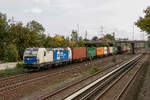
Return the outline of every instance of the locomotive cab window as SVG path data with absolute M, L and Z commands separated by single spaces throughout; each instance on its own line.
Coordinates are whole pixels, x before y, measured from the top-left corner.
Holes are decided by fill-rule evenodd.
M 24 56 L 37 56 L 38 50 L 38 48 L 27 48 L 24 53 Z

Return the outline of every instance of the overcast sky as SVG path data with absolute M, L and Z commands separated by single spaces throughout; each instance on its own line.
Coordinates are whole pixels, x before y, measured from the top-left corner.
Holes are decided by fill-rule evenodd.
M 112 32 L 115 32 L 117 38 L 127 38 L 132 39 L 133 25 L 133 23 L 140 17 L 138 16 L 143 16 L 143 10 L 147 8 L 147 6 L 150 6 L 150 0 L 0 0 L 0 12 L 5 13 L 6 13 L 9 18 L 13 16 L 16 21 L 21 21 L 25 24 L 31 20 L 35 20 L 42 24 L 45 28 L 46 30 L 45 34 L 50 34 L 54 36 L 55 34 L 59 34 L 63 35 L 68 36 L 71 34 L 72 29 L 78 29 L 77 25 L 78 27 L 79 25 L 79 31 L 81 36 L 85 36 L 85 30 L 87 30 L 88 34 L 88 38 L 90 38 L 94 36 L 102 36 L 102 28 L 104 34 Z M 142 39 L 142 35 L 139 29 L 135 27 L 135 39 Z

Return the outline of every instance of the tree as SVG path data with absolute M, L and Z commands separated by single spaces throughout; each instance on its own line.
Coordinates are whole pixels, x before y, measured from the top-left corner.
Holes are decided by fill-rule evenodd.
M 37 38 L 37 34 L 35 32 L 31 31 L 26 27 L 25 28 L 21 22 L 17 23 L 15 23 L 10 25 L 9 32 L 9 36 L 8 34 L 9 38 L 9 43 L 10 43 L 14 44 L 17 48 L 19 54 L 19 58 L 22 59 L 25 47 L 26 48 L 31 47 L 35 47 L 37 43 L 36 42 Z
M 88 35 L 87 29 L 85 32 L 85 36 L 84 41 L 89 41 L 87 37 Z
M 3 60 L 4 56 L 3 52 L 6 50 L 4 50 L 7 45 L 9 40 L 8 35 L 8 30 L 9 24 L 8 26 L 7 18 L 6 14 L 4 14 L 0 13 L 0 60 Z
M 5 61 L 14 62 L 18 60 L 18 52 L 16 46 L 14 44 L 10 44 L 10 46 L 9 44 L 5 50 L 4 55 L 4 59 Z
M 43 25 L 34 20 L 32 20 L 32 21 L 27 23 L 27 27 L 32 31 L 34 31 L 38 33 L 39 34 L 43 34 L 45 31 L 44 27 L 42 26 Z
M 78 42 L 78 34 L 76 30 L 72 30 L 71 39 L 72 41 L 77 42 Z
M 113 36 L 110 34 L 106 34 L 105 36 L 99 39 L 100 40 L 113 40 L 111 41 L 115 40 L 114 36 Z
M 97 41 L 98 39 L 97 35 L 96 37 L 95 35 L 92 39 L 93 41 Z
M 70 38 L 68 37 L 65 38 L 63 35 L 63 39 L 61 43 L 61 46 L 65 48 L 68 47 L 72 46 L 71 45 Z
M 143 31 L 145 31 L 149 36 L 150 34 L 150 7 L 147 7 L 146 11 L 145 9 L 144 12 L 145 13 L 144 17 L 139 17 L 139 18 L 135 24 L 135 25 L 141 29 Z
M 79 39 L 78 44 L 79 47 L 83 47 L 84 45 L 83 39 L 80 35 Z
M 105 37 L 109 40 L 116 40 L 113 38 L 115 37 L 110 34 L 106 34 Z
M 56 47 L 63 47 L 63 42 L 62 42 L 64 39 L 64 37 L 59 35 L 56 35 L 54 38 L 55 43 Z
M 37 33 L 38 37 L 36 41 L 38 43 L 37 47 L 44 47 L 44 41 L 46 40 L 46 36 L 47 35 L 43 34 L 38 35 Z
M 73 41 L 71 41 L 69 46 L 71 47 L 75 47 L 76 45 L 77 44 Z
M 44 42 L 44 47 L 49 48 L 54 47 L 54 45 L 55 45 L 52 37 L 50 36 L 46 37 L 46 38 Z
M 15 22 L 14 19 L 9 19 L 7 22 L 7 18 L 6 14 L 4 14 L 0 13 L 0 49 L 1 47 L 0 52 L 0 60 L 4 60 L 4 59 L 6 60 L 4 56 L 5 49 L 10 45 L 8 44 L 13 44 L 17 49 L 17 51 L 19 55 L 19 57 L 17 58 L 22 59 L 23 57 L 23 55 L 25 48 L 32 47 L 43 47 L 46 39 L 46 35 L 44 34 L 43 34 L 45 30 L 41 24 L 33 20 L 33 21 L 26 23 L 28 24 L 24 26 L 22 23 L 23 22 Z

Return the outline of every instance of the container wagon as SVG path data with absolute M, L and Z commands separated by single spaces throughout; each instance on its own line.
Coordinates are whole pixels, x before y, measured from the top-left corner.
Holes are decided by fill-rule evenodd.
M 114 50 L 113 47 L 109 47 L 110 53 L 111 54 L 113 54 L 114 51 L 112 50 Z
M 108 53 L 107 47 L 104 47 L 104 55 L 107 55 Z
M 127 51 L 126 50 L 126 46 L 124 44 L 122 47 L 123 52 Z
M 110 49 L 111 48 L 107 47 L 107 55 L 111 54 L 110 53 Z
M 96 54 L 99 58 L 99 56 L 103 56 L 104 54 L 104 47 L 96 47 Z
M 86 55 L 87 59 L 91 59 L 95 57 L 96 55 L 96 47 L 87 47 L 86 50 Z
M 69 61 L 73 60 L 72 59 L 72 52 L 70 48 L 54 48 L 53 51 L 53 60 L 56 64 L 57 63 Z
M 81 61 L 85 59 L 86 57 L 86 48 L 84 47 L 74 47 L 76 48 L 71 48 L 72 54 L 72 60 L 75 61 Z

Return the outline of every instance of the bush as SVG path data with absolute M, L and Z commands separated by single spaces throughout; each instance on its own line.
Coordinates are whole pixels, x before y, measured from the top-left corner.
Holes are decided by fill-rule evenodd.
M 16 64 L 16 68 L 23 68 L 23 67 L 22 63 L 19 62 Z
M 101 68 L 94 65 L 92 65 L 92 67 L 89 71 L 90 75 L 91 74 L 98 72 Z
M 11 44 L 7 46 L 4 53 L 4 60 L 8 62 L 14 62 L 18 60 L 18 52 L 16 46 L 12 44 Z

